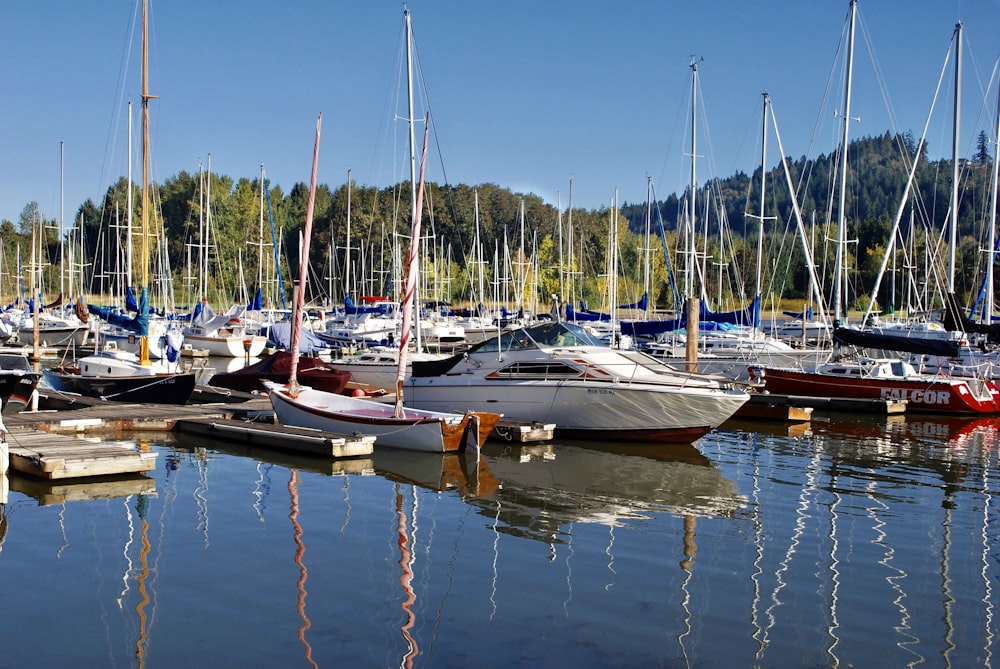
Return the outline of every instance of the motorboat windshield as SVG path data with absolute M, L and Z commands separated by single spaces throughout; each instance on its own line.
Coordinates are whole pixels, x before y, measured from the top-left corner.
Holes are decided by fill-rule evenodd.
M 593 336 L 581 327 L 569 323 L 559 322 L 547 322 L 530 327 L 511 331 L 485 341 L 473 348 L 470 352 L 504 352 L 513 350 L 534 349 L 557 347 L 596 346 L 606 346 L 606 344 Z

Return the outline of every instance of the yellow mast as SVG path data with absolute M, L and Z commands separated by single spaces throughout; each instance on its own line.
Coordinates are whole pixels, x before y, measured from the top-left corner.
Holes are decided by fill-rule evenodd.
M 149 115 L 148 106 L 149 100 L 155 97 L 150 95 L 148 91 L 148 51 L 147 0 L 143 0 L 142 17 L 142 86 L 141 101 L 143 154 L 142 161 L 141 210 L 141 272 L 140 295 L 147 290 L 149 269 L 148 260 L 148 217 L 149 201 L 148 188 L 149 166 Z M 148 338 L 148 333 L 140 336 L 139 361 L 141 365 L 150 365 Z M 140 308 L 144 306 L 140 298 Z

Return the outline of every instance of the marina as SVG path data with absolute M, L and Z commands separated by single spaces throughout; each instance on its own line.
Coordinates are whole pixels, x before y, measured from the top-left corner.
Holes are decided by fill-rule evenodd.
M 854 72 L 860 0 L 850 0 L 836 55 L 843 84 L 835 149 L 814 159 L 783 148 L 769 92 L 761 96 L 758 169 L 698 179 L 707 131 L 699 56 L 690 56 L 688 184 L 659 200 L 647 173 L 645 206 L 614 195 L 596 210 L 569 203 L 496 186 L 441 183 L 442 163 L 428 155 L 446 145 L 450 111 L 433 120 L 408 8 L 404 7 L 393 107 L 380 140 L 408 150 L 389 186 L 355 182 L 350 169 L 341 189 L 319 182 L 322 112 L 316 115 L 310 178 L 286 190 L 265 176 L 233 178 L 207 164 L 155 182 L 151 140 L 183 121 L 174 71 L 187 71 L 176 50 L 149 73 L 150 47 L 175 40 L 150 39 L 149 0 L 135 0 L 114 114 L 138 79 L 139 142 L 133 140 L 131 95 L 127 123 L 110 123 L 112 134 L 128 131 L 127 175 L 105 164 L 101 197 L 87 200 L 67 223 L 30 202 L 16 224 L 4 219 L 4 306 L 0 314 L 0 563 L 7 572 L 4 666 L 159 667 L 736 667 L 993 666 L 999 647 L 1000 516 L 1000 338 L 994 295 L 1000 140 L 1000 60 L 980 94 L 997 95 L 995 125 L 978 133 L 974 157 L 960 138 L 963 23 L 956 23 L 944 66 L 953 76 L 952 158 L 938 159 L 909 130 L 854 139 L 850 129 L 871 93 Z M 437 38 L 424 64 L 436 72 L 452 47 Z M 374 39 L 364 60 L 375 60 L 387 45 Z M 332 130 L 338 147 L 346 130 L 339 117 Z M 781 158 L 767 160 L 772 137 Z

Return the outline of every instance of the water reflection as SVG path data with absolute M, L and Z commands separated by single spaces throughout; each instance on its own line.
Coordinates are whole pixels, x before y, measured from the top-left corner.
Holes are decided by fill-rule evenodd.
M 997 421 L 872 416 L 819 419 L 793 436 L 786 426 L 732 424 L 686 447 L 558 442 L 541 445 L 488 444 L 480 456 L 424 454 L 377 448 L 371 457 L 335 461 L 290 455 L 184 435 L 160 442 L 162 464 L 151 479 L 54 483 L 11 477 L 11 503 L 0 507 L 0 562 L 19 577 L 8 584 L 20 607 L 11 632 L 32 639 L 11 649 L 8 664 L 58 666 L 58 651 L 37 641 L 55 635 L 69 639 L 87 665 L 426 666 L 467 663 L 464 653 L 475 652 L 484 666 L 860 666 L 877 656 L 889 667 L 938 661 L 955 666 L 990 666 L 996 637 L 995 582 L 1000 576 L 1000 533 L 997 522 Z M 68 612 L 43 630 L 35 624 L 59 607 Z M 211 511 L 212 542 L 206 545 L 203 525 Z M 470 651 L 468 629 L 484 630 Z
M 302 623 L 298 630 L 298 639 L 304 648 L 306 661 L 313 667 L 318 666 L 312 658 L 312 648 L 306 637 L 306 633 L 311 627 L 311 621 L 306 612 L 306 598 L 307 592 L 305 586 L 308 576 L 308 570 L 304 562 L 305 546 L 302 527 L 299 521 L 299 474 L 297 470 L 291 469 L 288 487 L 290 502 L 290 510 L 289 517 L 292 523 L 294 543 L 296 547 L 294 561 L 299 570 L 299 577 L 296 584 L 297 592 L 297 611 Z
M 780 629 L 786 629 L 810 596 L 800 591 L 810 581 L 823 613 L 823 663 L 835 666 L 850 661 L 849 639 L 859 640 L 857 628 L 876 620 L 895 619 L 891 634 L 907 665 L 927 661 L 926 647 L 939 648 L 946 666 L 957 664 L 953 655 L 975 628 L 956 624 L 959 613 L 969 620 L 969 603 L 979 601 L 983 609 L 979 628 L 988 654 L 994 638 L 992 579 L 996 577 L 995 520 L 990 508 L 996 489 L 998 418 L 955 418 L 899 415 L 884 417 L 837 417 L 814 420 L 807 438 L 787 439 L 780 427 L 751 429 L 730 425 L 736 432 L 706 440 L 723 460 L 733 441 L 749 446 L 751 492 L 748 506 L 755 544 L 751 617 L 759 664 L 774 664 L 772 645 Z M 955 568 L 955 564 L 966 565 L 970 554 L 977 556 L 978 569 Z M 939 640 L 927 638 L 936 617 Z
M 502 485 L 488 503 L 473 499 L 471 503 L 481 506 L 485 515 L 492 517 L 499 511 L 500 531 L 552 543 L 565 542 L 563 525 L 575 523 L 598 523 L 617 527 L 635 520 L 648 518 L 651 513 L 668 513 L 685 517 L 710 516 L 730 516 L 746 502 L 738 492 L 734 481 L 725 478 L 716 466 L 690 445 L 673 446 L 664 449 L 636 444 L 600 444 L 585 442 L 561 442 L 557 445 L 487 445 L 481 455 Z
M 156 480 L 145 476 L 99 477 L 91 479 L 46 480 L 26 476 L 14 475 L 9 478 L 10 490 L 30 497 L 36 500 L 39 506 L 45 506 L 75 502 L 122 498 L 134 496 L 156 496 Z

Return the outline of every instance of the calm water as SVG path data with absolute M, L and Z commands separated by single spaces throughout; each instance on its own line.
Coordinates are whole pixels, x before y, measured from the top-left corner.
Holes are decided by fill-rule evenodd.
M 160 457 L 152 478 L 52 486 L 12 475 L 0 531 L 3 667 L 676 667 L 993 666 L 998 648 L 997 594 L 1000 519 L 992 497 L 998 488 L 997 420 L 819 417 L 808 430 L 752 424 L 727 425 L 691 446 L 662 448 L 634 445 L 491 445 L 480 460 L 387 451 L 368 459 L 334 462 L 303 460 L 170 434 L 140 436 Z

